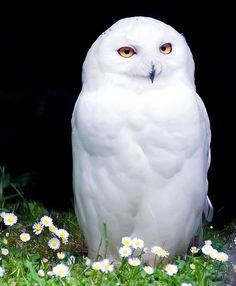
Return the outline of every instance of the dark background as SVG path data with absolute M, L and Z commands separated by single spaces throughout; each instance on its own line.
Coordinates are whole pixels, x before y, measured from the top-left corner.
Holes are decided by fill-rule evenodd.
M 235 32 L 233 28 L 232 8 L 227 1 L 220 5 L 213 2 L 209 7 L 197 1 L 191 1 L 187 4 L 180 1 L 143 1 L 143 3 L 123 1 L 112 1 L 94 6 L 93 2 L 84 2 L 82 7 L 81 1 L 73 5 L 62 3 L 51 7 L 47 6 L 24 6 L 11 3 L 9 7 L 0 6 L 0 165 L 5 165 L 7 170 L 14 176 L 29 171 L 33 171 L 37 173 L 35 184 L 25 193 L 28 198 L 41 201 L 48 206 L 61 209 L 67 209 L 72 206 L 71 164 L 70 121 L 73 107 L 81 88 L 81 67 L 87 51 L 91 45 L 101 33 L 115 22 L 121 18 L 140 15 L 153 17 L 172 25 L 175 29 L 184 34 L 191 49 L 196 63 L 196 80 L 197 90 L 204 102 L 208 111 L 211 123 L 212 133 L 212 162 L 209 174 L 209 193 L 215 209 L 215 225 L 220 226 L 236 217 L 235 205 L 234 168 L 235 158 L 233 116 L 235 112 L 233 100 L 235 94 L 233 87 L 235 80 L 234 66 L 235 62 Z

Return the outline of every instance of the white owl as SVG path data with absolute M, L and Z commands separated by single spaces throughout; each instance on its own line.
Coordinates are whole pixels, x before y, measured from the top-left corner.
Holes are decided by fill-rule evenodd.
M 142 238 L 148 248 L 156 245 L 165 248 L 172 256 L 185 253 L 191 241 L 201 227 L 204 208 L 210 221 L 213 209 L 207 196 L 208 187 L 207 174 L 210 162 L 210 130 L 208 116 L 203 103 L 195 90 L 194 75 L 194 62 L 189 48 L 183 36 L 171 27 L 160 21 L 145 17 L 133 17 L 120 20 L 98 38 L 88 52 L 83 67 L 83 87 L 74 108 L 72 119 L 73 182 L 77 218 L 86 240 L 90 257 L 95 257 L 99 251 L 103 256 L 105 251 L 103 224 L 106 224 L 108 244 L 107 256 L 117 259 L 121 240 L 125 236 Z M 146 260 L 151 260 L 151 254 L 146 254 Z

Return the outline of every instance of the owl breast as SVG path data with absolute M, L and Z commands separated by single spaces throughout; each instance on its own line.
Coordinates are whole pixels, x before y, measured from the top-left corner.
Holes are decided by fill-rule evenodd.
M 75 124 L 78 128 L 80 142 L 86 152 L 92 156 L 97 156 L 100 158 L 114 157 L 113 162 L 122 169 L 125 167 L 132 172 L 138 173 L 142 171 L 143 174 L 149 170 L 157 171 L 159 175 L 167 178 L 180 171 L 185 161 L 192 156 L 201 146 L 198 111 L 193 93 L 184 91 L 180 87 L 178 93 L 174 90 L 153 91 L 143 94 L 133 94 L 123 90 L 116 90 L 113 92 L 96 93 L 87 95 L 82 93 L 76 106 Z

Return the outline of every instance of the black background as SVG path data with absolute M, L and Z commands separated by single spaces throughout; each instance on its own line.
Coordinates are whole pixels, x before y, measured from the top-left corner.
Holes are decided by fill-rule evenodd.
M 235 32 L 233 26 L 232 8 L 226 0 L 221 5 L 214 2 L 205 4 L 192 0 L 187 4 L 180 1 L 148 1 L 138 2 L 118 1 L 102 2 L 95 6 L 93 2 L 82 2 L 73 3 L 67 2 L 54 5 L 16 5 L 12 3 L 7 7 L 1 6 L 0 15 L 0 165 L 5 164 L 8 171 L 15 175 L 29 171 L 34 171 L 38 174 L 36 183 L 25 195 L 32 199 L 40 200 L 46 205 L 61 209 L 70 208 L 72 199 L 70 121 L 73 107 L 81 88 L 81 67 L 87 51 L 91 45 L 101 33 L 119 19 L 130 16 L 150 16 L 166 22 L 185 35 L 194 57 L 196 65 L 196 82 L 197 90 L 205 104 L 210 117 L 212 132 L 212 164 L 209 173 L 209 193 L 215 208 L 215 224 L 220 226 L 236 217 L 234 177 L 235 154 L 233 117 L 234 113 L 235 59 Z

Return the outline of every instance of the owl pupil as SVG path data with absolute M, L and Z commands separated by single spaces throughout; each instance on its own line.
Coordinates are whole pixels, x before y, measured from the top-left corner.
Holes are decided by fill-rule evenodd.
M 130 52 L 130 50 L 126 49 L 125 48 L 124 53 L 128 55 Z
M 166 50 L 166 46 L 162 46 L 161 50 L 162 48 L 162 51 L 164 51 Z

